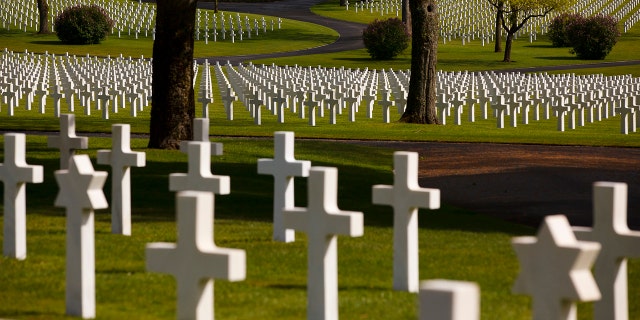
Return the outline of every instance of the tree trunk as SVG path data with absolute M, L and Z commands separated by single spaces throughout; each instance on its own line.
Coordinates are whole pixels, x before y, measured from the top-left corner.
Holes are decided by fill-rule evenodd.
M 508 31 L 505 43 L 505 47 L 504 56 L 503 62 L 511 62 L 511 54 L 512 44 L 514 36 L 514 33 Z
M 434 0 L 410 0 L 410 8 L 412 16 L 412 27 L 413 31 L 412 44 L 411 75 L 406 109 L 399 121 L 407 123 L 435 124 L 439 123 L 436 113 L 435 107 L 436 95 L 436 81 L 437 77 L 436 73 L 438 38 L 438 17 L 437 6 Z
M 504 2 L 499 2 L 498 4 L 495 22 L 495 37 L 494 52 L 502 52 L 501 41 L 502 43 L 502 26 L 503 18 L 504 6 Z
M 156 37 L 153 47 L 153 86 L 149 148 L 178 149 L 180 141 L 192 139 L 192 124 L 195 113 L 194 91 L 192 85 L 194 76 L 193 63 L 194 33 L 197 0 L 157 0 Z
M 412 33 L 412 26 L 411 13 L 410 9 L 409 0 L 402 0 L 402 20 L 409 35 L 413 34 Z
M 38 33 L 42 34 L 46 34 L 51 32 L 49 26 L 48 18 L 49 14 L 49 8 L 48 1 L 46 0 L 37 0 L 37 4 L 39 17 L 39 29 Z
M 214 13 L 218 13 L 219 9 L 218 11 L 218 0 L 215 0 L 214 3 Z

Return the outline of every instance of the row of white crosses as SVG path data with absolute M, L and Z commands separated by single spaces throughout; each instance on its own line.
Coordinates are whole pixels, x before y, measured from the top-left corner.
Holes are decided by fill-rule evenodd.
M 455 125 L 462 125 L 462 114 L 466 113 L 470 122 L 475 122 L 475 107 L 481 108 L 483 119 L 488 119 L 491 113 L 496 119 L 498 128 L 504 128 L 505 119 L 510 116 L 511 126 L 516 127 L 518 123 L 529 124 L 530 116 L 536 121 L 554 116 L 558 119 L 558 131 L 565 131 L 565 123 L 571 129 L 613 116 L 621 115 L 621 133 L 626 134 L 636 131 L 639 102 L 636 97 L 640 87 L 640 79 L 627 76 L 613 76 L 607 77 L 600 75 L 578 76 L 571 74 L 557 75 L 539 74 L 501 73 L 438 72 L 438 84 L 437 111 L 441 124 L 447 124 L 447 120 L 453 113 Z M 288 110 L 302 118 L 309 117 L 309 125 L 316 125 L 315 111 L 323 118 L 325 108 L 330 110 L 334 103 L 340 105 L 338 112 L 348 108 L 350 121 L 355 121 L 355 114 L 364 103 L 368 119 L 372 115 L 374 104 L 380 106 L 384 122 L 390 122 L 390 111 L 394 105 L 399 116 L 405 111 L 410 75 L 408 71 L 344 70 L 312 68 L 241 65 L 234 69 L 227 64 L 227 76 L 217 76 L 221 92 L 231 99 L 238 99 L 243 102 L 254 118 L 256 124 L 261 124 L 261 106 L 271 111 L 281 123 L 285 121 L 284 110 Z M 233 119 L 233 109 L 224 104 L 228 119 Z M 333 111 L 328 119 L 331 124 L 337 123 Z M 236 93 L 234 97 L 228 95 L 232 92 Z M 223 75 L 222 70 L 215 73 Z M 217 71 L 222 67 L 216 65 Z
M 485 72 L 481 73 L 459 72 L 438 72 L 437 112 L 441 123 L 446 125 L 452 115 L 454 124 L 462 125 L 462 114 L 467 113 L 469 122 L 475 122 L 475 107 L 481 108 L 483 119 L 488 119 L 491 110 L 499 128 L 504 128 L 506 119 L 510 118 L 510 125 L 529 124 L 530 116 L 535 121 L 555 116 L 558 130 L 572 129 L 613 116 L 620 116 L 620 133 L 627 134 L 635 132 L 640 114 L 640 102 L 637 97 L 640 86 L 640 77 L 595 75 L 579 76 L 571 74 L 558 75 Z M 301 118 L 308 118 L 311 126 L 317 125 L 317 117 L 327 117 L 330 124 L 337 124 L 339 114 L 348 113 L 348 121 L 353 122 L 362 106 L 368 118 L 372 118 L 377 105 L 385 123 L 391 123 L 393 106 L 399 116 L 405 111 L 410 75 L 409 71 L 312 68 L 244 65 L 240 64 L 235 68 L 227 63 L 225 72 L 217 62 L 214 73 L 228 120 L 233 120 L 233 101 L 241 101 L 254 119 L 255 124 L 261 125 L 263 108 L 270 111 L 279 123 L 285 123 L 286 111 Z M 31 111 L 33 104 L 40 113 L 46 113 L 47 101 L 53 100 L 53 116 L 60 116 L 65 102 L 68 112 L 74 112 L 77 104 L 83 107 L 85 115 L 90 115 L 93 110 L 100 110 L 102 118 L 108 119 L 110 114 L 128 107 L 130 115 L 135 117 L 149 105 L 151 98 L 151 62 L 143 59 L 119 58 L 98 59 L 94 57 L 39 55 L 12 52 L 5 50 L 0 57 L 0 68 L 3 72 L 0 82 L 0 112 L 4 106 L 8 115 L 13 115 L 16 108 L 21 107 Z M 209 105 L 213 103 L 212 74 L 208 62 L 201 66 L 194 62 L 194 71 L 202 70 L 198 95 L 203 117 L 209 117 Z
M 47 112 L 47 102 L 53 100 L 53 115 L 57 117 L 63 112 L 63 102 L 68 112 L 75 112 L 76 105 L 82 107 L 85 115 L 91 115 L 93 110 L 99 110 L 103 119 L 109 119 L 109 115 L 129 106 L 131 116 L 135 117 L 149 105 L 152 93 L 151 78 L 152 74 L 151 61 L 121 57 L 100 59 L 88 56 L 82 57 L 66 55 L 60 56 L 46 54 L 38 55 L 31 53 L 15 53 L 5 49 L 0 56 L 0 68 L 3 72 L 0 78 L 0 90 L 2 97 L 0 104 L 6 106 L 8 115 L 13 116 L 15 108 L 22 106 L 27 110 L 31 110 L 36 105 L 36 109 L 43 114 Z
M 209 119 L 196 119 L 194 140 L 181 143 L 181 151 L 189 154 L 189 169 L 187 174 L 170 174 L 170 190 L 177 191 L 177 218 L 179 238 L 177 244 L 153 243 L 147 245 L 147 268 L 151 271 L 173 274 L 178 280 L 178 318 L 199 319 L 213 319 L 213 278 L 222 278 L 233 281 L 244 280 L 246 260 L 244 250 L 218 248 L 213 241 L 213 214 L 214 194 L 229 194 L 229 177 L 212 175 L 210 169 L 210 155 L 222 155 L 222 145 L 209 142 L 208 133 Z M 309 161 L 296 161 L 293 155 L 293 132 L 278 132 L 276 136 L 276 159 L 259 159 L 258 171 L 275 175 L 274 220 L 281 221 L 275 215 L 282 215 L 280 232 L 288 234 L 288 238 L 276 240 L 294 241 L 293 230 L 283 229 L 289 227 L 309 233 L 308 319 L 337 319 L 337 235 L 362 236 L 364 228 L 362 212 L 340 211 L 337 206 L 337 170 L 333 168 L 311 167 Z M 61 120 L 61 133 L 59 137 L 50 137 L 51 145 L 61 149 L 61 158 L 68 159 L 68 167 L 55 172 L 60 189 L 54 205 L 67 208 L 66 314 L 88 318 L 95 318 L 95 281 L 94 210 L 107 208 L 108 204 L 102 189 L 108 173 L 94 171 L 88 155 L 73 155 L 76 149 L 86 148 L 87 138 L 75 136 L 73 115 L 62 115 Z M 5 183 L 5 189 L 12 192 L 5 194 L 5 202 L 18 199 L 21 206 L 5 208 L 5 219 L 10 220 L 11 213 L 21 213 L 25 225 L 25 182 L 42 182 L 42 166 L 26 166 L 24 134 L 6 134 L 5 163 L 0 168 L 0 177 Z M 128 125 L 115 125 L 112 150 L 98 150 L 98 162 L 112 165 L 114 177 L 114 198 L 129 191 L 129 166 L 144 166 L 144 153 L 130 152 Z M 407 208 L 402 202 L 408 192 L 422 192 L 417 185 L 417 154 L 409 154 L 411 169 L 405 168 L 407 181 L 395 180 L 395 190 L 389 186 L 376 186 L 381 203 L 401 207 L 395 215 L 407 216 L 414 222 L 404 226 L 396 224 L 397 232 L 417 235 L 417 208 Z M 404 283 L 396 289 L 417 292 L 417 249 L 417 237 L 409 237 L 413 244 L 402 242 L 415 257 L 407 258 L 405 254 L 396 255 L 395 259 L 405 259 L 413 265 L 409 268 L 394 268 L 394 273 L 404 273 Z M 309 176 L 308 208 L 296 208 L 293 203 L 293 175 Z M 437 282 L 423 284 L 424 306 L 430 306 L 431 295 L 446 290 L 468 290 L 464 284 Z M 25 228 L 8 223 L 5 232 L 5 244 L 16 244 L 26 239 Z M 427 190 L 426 200 L 433 207 L 439 206 L 439 190 Z M 4 255 L 22 259 L 26 258 L 26 246 L 22 243 L 21 254 L 13 247 L 5 251 Z M 11 241 L 18 230 L 24 232 L 17 241 Z M 128 229 L 115 221 L 112 228 Z M 125 192 L 120 192 L 115 185 L 126 185 Z M 439 314 L 428 307 L 427 316 Z M 437 306 L 446 315 L 447 307 Z M 20 191 L 22 197 L 16 199 L 13 195 Z M 407 278 L 414 282 L 407 288 Z M 395 158 L 402 159 L 406 155 L 400 154 Z M 455 299 L 450 299 L 447 304 L 452 305 Z M 274 226 L 274 238 L 278 234 Z M 281 204 L 283 209 L 275 211 Z
M 626 258 L 640 256 L 640 232 L 629 230 L 626 224 L 627 184 L 600 182 L 594 184 L 594 228 L 571 228 L 565 216 L 547 216 L 537 237 L 517 237 L 512 240 L 522 268 L 513 290 L 533 297 L 533 319 L 576 319 L 575 301 L 595 301 L 595 319 L 628 319 Z M 196 119 L 194 141 L 182 142 L 181 151 L 189 154 L 189 173 L 170 175 L 170 190 L 177 191 L 177 212 L 180 238 L 177 244 L 149 244 L 147 248 L 147 265 L 150 270 L 174 274 L 178 281 L 178 318 L 212 318 L 213 312 L 213 278 L 223 278 L 234 281 L 244 279 L 246 258 L 243 250 L 217 248 L 213 242 L 213 194 L 229 194 L 229 177 L 212 175 L 210 169 L 210 155 L 222 155 L 222 146 L 208 141 L 208 119 Z M 276 132 L 274 159 L 259 159 L 257 173 L 274 175 L 274 221 L 282 222 L 274 230 L 274 240 L 287 242 L 295 241 L 291 229 L 309 232 L 308 319 L 337 319 L 337 258 L 336 235 L 362 236 L 362 213 L 339 210 L 337 204 L 337 170 L 333 168 L 312 167 L 308 161 L 296 161 L 293 152 L 293 132 Z M 50 140 L 69 161 L 68 168 L 56 171 L 55 176 L 61 189 L 54 204 L 67 209 L 67 280 L 66 301 L 68 314 L 91 318 L 95 316 L 95 296 L 93 211 L 108 207 L 102 189 L 108 173 L 94 171 L 88 155 L 72 155 L 85 138 L 75 136 L 72 115 L 61 117 L 61 136 Z M 394 157 L 394 186 L 373 186 L 373 203 L 391 205 L 394 209 L 394 289 L 417 292 L 417 208 L 439 208 L 439 190 L 420 188 L 417 181 L 417 153 L 395 152 Z M 433 281 L 421 284 L 421 319 L 478 319 L 478 287 L 467 283 Z M 17 205 L 5 205 L 5 219 L 20 214 L 24 223 L 24 183 L 42 181 L 42 167 L 26 165 L 24 135 L 8 133 L 5 137 L 5 162 L 0 167 L 0 178 L 5 184 L 5 204 L 13 200 Z M 144 165 L 144 156 L 129 150 L 128 128 L 116 125 L 112 150 L 99 151 L 99 162 L 108 159 L 114 171 Z M 5 230 L 5 255 L 21 259 L 26 257 L 25 235 L 15 236 L 25 228 L 11 223 L 11 230 Z M 308 208 L 295 207 L 293 201 L 293 177 L 307 175 L 309 179 Z M 595 260 L 595 280 L 590 270 Z
M 271 17 L 268 22 L 264 16 L 251 20 L 248 15 L 241 16 L 240 12 L 234 15 L 228 14 L 225 18 L 225 13 L 221 12 L 209 14 L 209 10 L 203 10 L 197 9 L 196 16 L 195 41 L 204 40 L 207 45 L 211 38 L 215 42 L 229 40 L 233 43 L 237 40 L 241 41 L 252 38 L 276 29 L 282 29 L 282 19 Z
M 95 172 L 88 155 L 74 155 L 75 150 L 88 148 L 88 138 L 75 135 L 75 123 L 73 115 L 61 115 L 61 130 L 59 136 L 49 136 L 48 145 L 60 149 L 61 169 L 55 172 L 55 177 L 60 189 L 55 201 L 55 206 L 66 208 L 67 219 L 66 226 L 66 282 L 65 301 L 67 314 L 87 318 L 95 318 L 95 273 L 94 242 L 94 210 L 107 208 L 107 201 L 102 191 L 102 187 L 107 177 L 107 172 Z M 25 161 L 25 134 L 5 134 L 5 157 L 4 164 L 0 166 L 0 179 L 5 183 L 4 205 L 4 232 L 3 255 L 21 260 L 26 258 L 26 199 L 25 182 L 40 183 L 43 179 L 43 167 L 27 165 Z M 129 147 L 129 125 L 115 125 L 113 150 L 99 150 L 99 162 L 112 165 L 115 180 L 112 183 L 112 233 L 130 235 L 130 191 L 129 166 L 144 166 L 144 153 L 132 152 Z
M 49 4 L 50 29 L 55 32 L 54 18 L 69 7 L 79 5 L 97 5 L 104 9 L 114 22 L 111 34 L 120 38 L 124 36 L 137 38 L 144 37 L 151 37 L 155 40 L 155 25 L 156 7 L 155 3 L 136 1 L 88 0 L 51 0 Z M 234 20 L 232 16 L 228 15 L 229 26 L 225 26 L 224 12 L 212 13 L 211 22 L 209 18 L 209 10 L 196 9 L 197 21 L 194 37 L 198 40 L 203 40 L 208 44 L 210 37 L 215 42 L 225 40 L 230 40 L 237 37 L 241 40 L 245 32 L 247 38 L 261 34 L 271 31 L 282 28 L 282 19 L 270 17 L 268 22 L 264 15 L 249 22 L 249 17 L 245 15 L 240 18 L 240 14 L 236 13 L 238 19 Z M 8 29 L 17 28 L 25 32 L 38 28 L 39 18 L 37 6 L 33 1 L 23 0 L 5 0 L 0 3 L 0 19 L 3 23 L 2 27 Z M 218 15 L 220 19 L 219 25 L 217 21 Z
M 372 1 L 367 0 L 363 1 L 356 1 L 351 7 L 349 1 L 346 1 L 345 8 L 347 11 L 352 10 L 356 13 L 363 13 L 367 12 L 371 14 L 375 13 L 379 13 L 380 16 L 392 16 L 399 17 L 402 11 L 401 2 L 396 0 L 390 0 Z

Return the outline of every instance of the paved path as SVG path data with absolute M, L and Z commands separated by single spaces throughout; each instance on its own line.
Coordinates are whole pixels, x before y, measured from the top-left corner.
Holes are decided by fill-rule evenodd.
M 274 2 L 256 3 L 226 2 L 219 2 L 218 10 L 268 15 L 314 23 L 336 30 L 340 36 L 336 42 L 323 46 L 302 50 L 295 51 L 253 55 L 208 57 L 208 61 L 219 61 L 223 63 L 229 62 L 234 65 L 246 61 L 269 58 L 340 52 L 359 49 L 364 47 L 361 36 L 365 25 L 357 23 L 343 21 L 319 16 L 311 12 L 310 8 L 325 0 L 283 0 Z M 621 66 L 636 65 L 640 64 L 640 60 L 625 61 L 585 64 L 506 69 L 498 72 L 537 72 L 567 70 Z M 213 9 L 213 2 L 201 2 L 198 7 Z M 197 59 L 201 63 L 205 58 Z
M 333 43 L 323 46 L 302 50 L 287 52 L 238 56 L 227 56 L 213 57 L 207 58 L 211 61 L 220 61 L 221 64 L 227 61 L 234 65 L 246 61 L 258 59 L 295 56 L 346 51 L 359 49 L 364 47 L 361 36 L 365 26 L 362 24 L 337 20 L 320 16 L 313 13 L 309 10 L 312 6 L 324 0 L 281 0 L 283 1 L 267 2 L 262 4 L 252 3 L 231 3 L 223 2 L 219 3 L 219 10 L 224 11 L 230 11 L 274 16 L 313 23 L 331 28 L 339 33 L 339 39 Z M 212 9 L 213 3 L 200 3 L 198 7 Z

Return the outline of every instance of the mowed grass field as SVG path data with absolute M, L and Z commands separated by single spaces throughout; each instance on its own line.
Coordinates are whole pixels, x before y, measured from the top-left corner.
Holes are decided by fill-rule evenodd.
M 224 143 L 224 155 L 211 158 L 213 174 L 231 176 L 231 194 L 215 196 L 215 241 L 218 246 L 247 250 L 247 279 L 236 283 L 215 281 L 215 311 L 218 319 L 300 319 L 306 316 L 306 235 L 298 232 L 296 242 L 288 244 L 271 241 L 272 177 L 257 174 L 257 158 L 273 158 L 273 131 L 294 131 L 298 139 L 295 151 L 297 159 L 310 160 L 314 166 L 338 167 L 338 205 L 341 209 L 364 212 L 366 233 L 360 238 L 338 237 L 340 317 L 344 319 L 415 319 L 417 315 L 417 295 L 392 290 L 392 209 L 371 204 L 371 187 L 376 184 L 393 184 L 393 150 L 344 144 L 333 139 L 349 139 L 556 144 L 639 147 L 638 134 L 620 135 L 618 117 L 559 133 L 554 119 L 498 130 L 494 119 L 483 120 L 477 113 L 478 122 L 441 126 L 384 124 L 378 112 L 372 120 L 360 115 L 353 124 L 343 114 L 336 125 L 328 125 L 328 118 L 319 118 L 317 127 L 310 127 L 305 120 L 289 113 L 283 125 L 265 112 L 262 126 L 256 126 L 242 105 L 238 103 L 235 121 L 225 120 L 220 97 L 214 85 L 214 103 L 210 107 L 212 141 Z M 176 151 L 147 149 L 145 136 L 136 136 L 131 143 L 133 150 L 146 152 L 147 162 L 145 168 L 132 168 L 133 211 L 133 234 L 129 237 L 110 234 L 110 209 L 96 211 L 96 298 L 98 319 L 175 319 L 175 280 L 171 276 L 146 272 L 144 250 L 148 242 L 176 242 L 175 194 L 168 191 L 168 174 L 187 171 L 187 155 Z M 511 237 L 536 234 L 535 228 L 505 222 L 444 204 L 440 210 L 419 210 L 420 279 L 440 278 L 478 282 L 481 288 L 482 319 L 531 319 L 531 299 L 510 293 L 519 270 L 518 263 L 510 244 Z M 47 147 L 46 136 L 30 132 L 27 141 L 27 163 L 45 166 L 44 183 L 27 185 L 28 258 L 24 262 L 0 257 L 0 318 L 19 319 L 65 319 L 65 210 L 52 206 L 58 189 L 53 173 L 58 167 L 58 153 Z M 476 43 L 465 46 L 454 44 L 440 46 L 439 65 L 444 71 L 485 70 L 585 63 L 572 58 L 565 49 L 551 49 L 543 39 L 532 45 L 517 40 L 512 64 L 501 64 L 501 56 Z M 110 120 L 102 120 L 99 115 L 84 116 L 79 109 L 76 113 L 78 133 L 98 133 L 89 140 L 90 149 L 78 152 L 90 155 L 97 170 L 109 171 L 110 167 L 95 164 L 97 150 L 110 148 L 109 134 L 112 123 L 129 123 L 134 133 L 148 133 L 149 109 L 132 118 L 126 111 L 111 115 Z M 334 54 L 265 60 L 258 63 L 380 69 L 407 69 L 410 61 L 408 53 L 392 61 L 380 62 L 370 60 L 365 50 Z M 58 131 L 58 121 L 50 110 L 44 115 L 18 108 L 14 117 L 7 116 L 4 107 L 0 115 L 0 129 L 10 131 Z M 131 56 L 149 55 L 151 42 L 111 39 L 97 47 L 73 47 L 77 54 L 116 55 L 129 51 Z M 30 51 L 64 53 L 66 48 L 50 40 L 34 43 L 34 35 L 0 31 L 0 47 L 7 46 L 10 38 L 17 43 L 11 50 L 22 51 L 31 43 Z M 624 36 L 605 62 L 637 59 L 638 26 Z M 640 259 L 631 259 L 629 267 L 630 319 L 640 319 L 640 292 L 632 289 L 640 285 Z M 330 42 L 337 34 L 325 28 L 304 24 L 310 34 L 319 33 L 319 39 L 304 40 L 316 43 Z M 295 178 L 296 206 L 306 206 L 307 179 Z M 594 69 L 595 73 L 640 75 L 635 67 L 605 68 Z M 592 319 L 592 303 L 579 304 L 578 319 Z M 273 48 L 284 48 L 294 42 L 273 34 Z M 256 49 L 237 44 L 227 49 L 241 55 Z M 195 52 L 200 56 L 227 55 L 213 45 L 211 53 Z M 110 199 L 110 179 L 104 189 Z M 4 139 L 0 137 L 0 147 L 4 149 Z M 313 11 L 321 13 L 322 4 Z M 300 47 L 316 45 L 299 43 Z

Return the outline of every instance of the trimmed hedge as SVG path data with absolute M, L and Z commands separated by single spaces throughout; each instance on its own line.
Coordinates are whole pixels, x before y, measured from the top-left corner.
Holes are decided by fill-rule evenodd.
M 547 35 L 549 39 L 554 47 L 570 47 L 572 46 L 570 38 L 568 32 L 568 28 L 573 24 L 584 19 L 580 14 L 574 13 L 562 13 L 554 18 L 550 23 Z
M 114 26 L 114 21 L 110 18 L 105 10 L 99 6 L 95 5 L 77 5 L 66 9 L 57 16 L 54 23 L 55 30 L 59 39 L 64 43 L 73 44 L 96 44 L 105 39 L 110 30 Z
M 410 39 L 410 37 L 403 22 L 398 17 L 385 20 L 375 20 L 366 27 L 363 32 L 363 42 L 368 52 L 373 59 L 380 60 L 388 60 L 393 58 L 408 48 Z
M 602 60 L 610 53 L 620 36 L 620 32 L 617 26 L 617 20 L 611 16 L 605 15 L 596 15 L 586 18 L 580 19 L 569 25 L 568 29 L 569 37 L 573 47 L 573 51 L 579 59 L 594 60 Z

